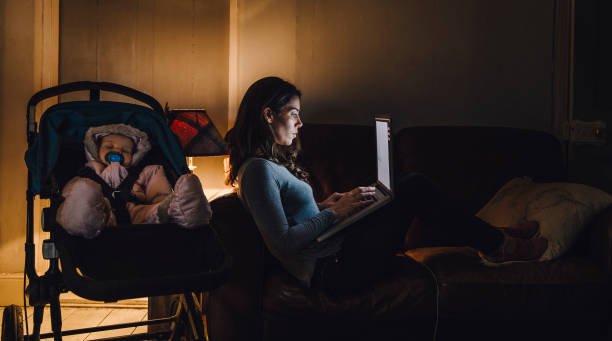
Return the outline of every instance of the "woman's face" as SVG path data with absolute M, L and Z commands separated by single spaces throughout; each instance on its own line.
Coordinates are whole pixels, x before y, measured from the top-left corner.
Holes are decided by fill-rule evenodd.
M 279 113 L 273 113 L 270 108 L 264 108 L 264 115 L 267 121 L 270 125 L 272 129 L 275 141 L 277 144 L 287 146 L 291 145 L 293 141 L 298 135 L 298 131 L 302 126 L 303 124 L 300 118 L 300 99 L 298 96 L 294 96 L 286 105 L 282 107 Z

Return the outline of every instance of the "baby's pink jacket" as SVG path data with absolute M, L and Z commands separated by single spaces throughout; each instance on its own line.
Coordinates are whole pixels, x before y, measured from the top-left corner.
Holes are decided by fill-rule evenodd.
M 75 177 L 69 181 L 63 189 L 62 194 L 65 199 L 57 211 L 57 222 L 62 225 L 66 231 L 72 235 L 82 236 L 86 238 L 93 238 L 100 234 L 104 227 L 117 225 L 116 219 L 102 193 L 101 185 L 91 179 L 80 177 Z M 163 167 L 159 165 L 149 165 L 142 170 L 132 189 L 132 194 L 145 204 L 128 203 L 126 206 L 133 224 L 159 224 L 158 208 L 161 202 L 172 193 L 172 188 L 165 174 Z M 99 175 L 106 168 L 105 164 L 92 160 L 85 165 L 91 168 Z M 193 201 L 188 202 L 188 206 L 203 205 L 204 210 L 211 213 L 209 203 L 205 199 L 205 203 Z M 181 207 L 181 211 L 185 213 L 203 211 L 199 206 L 193 210 L 188 207 Z M 170 200 L 170 210 L 177 210 L 171 206 L 176 204 L 177 200 Z M 208 224 L 208 221 L 202 221 L 203 224 Z

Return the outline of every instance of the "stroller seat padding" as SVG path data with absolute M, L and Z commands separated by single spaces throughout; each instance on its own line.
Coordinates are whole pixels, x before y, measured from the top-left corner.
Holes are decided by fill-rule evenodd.
M 151 292 L 153 296 L 178 292 L 176 287 L 181 287 L 182 291 L 197 291 L 208 286 L 211 281 L 220 281 L 223 277 L 211 276 L 211 271 L 218 270 L 225 265 L 224 252 L 215 232 L 206 225 L 193 229 L 183 229 L 174 224 L 152 225 L 120 225 L 107 229 L 94 239 L 88 239 L 68 235 L 62 228 L 54 232 L 65 278 L 65 283 L 68 289 L 85 298 L 106 301 L 113 301 L 127 298 L 147 296 L 146 292 Z

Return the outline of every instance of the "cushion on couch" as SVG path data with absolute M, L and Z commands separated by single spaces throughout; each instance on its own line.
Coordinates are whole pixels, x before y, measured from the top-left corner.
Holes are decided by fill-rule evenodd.
M 580 184 L 564 183 L 536 183 L 528 177 L 519 177 L 513 179 L 504 185 L 494 196 L 476 215 L 496 227 L 514 226 L 521 221 L 537 221 L 540 225 L 540 234 L 548 240 L 548 248 L 539 260 L 549 260 L 554 259 L 562 255 L 573 246 L 578 237 L 592 219 L 606 208 L 612 204 L 612 196 L 596 188 Z

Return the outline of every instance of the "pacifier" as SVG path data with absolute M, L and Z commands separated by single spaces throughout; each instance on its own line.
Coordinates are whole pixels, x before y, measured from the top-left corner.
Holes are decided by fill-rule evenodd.
M 124 159 L 123 155 L 117 152 L 111 151 L 112 152 L 108 152 L 105 156 L 105 159 L 109 165 L 110 164 L 113 162 L 118 162 L 123 165 Z

